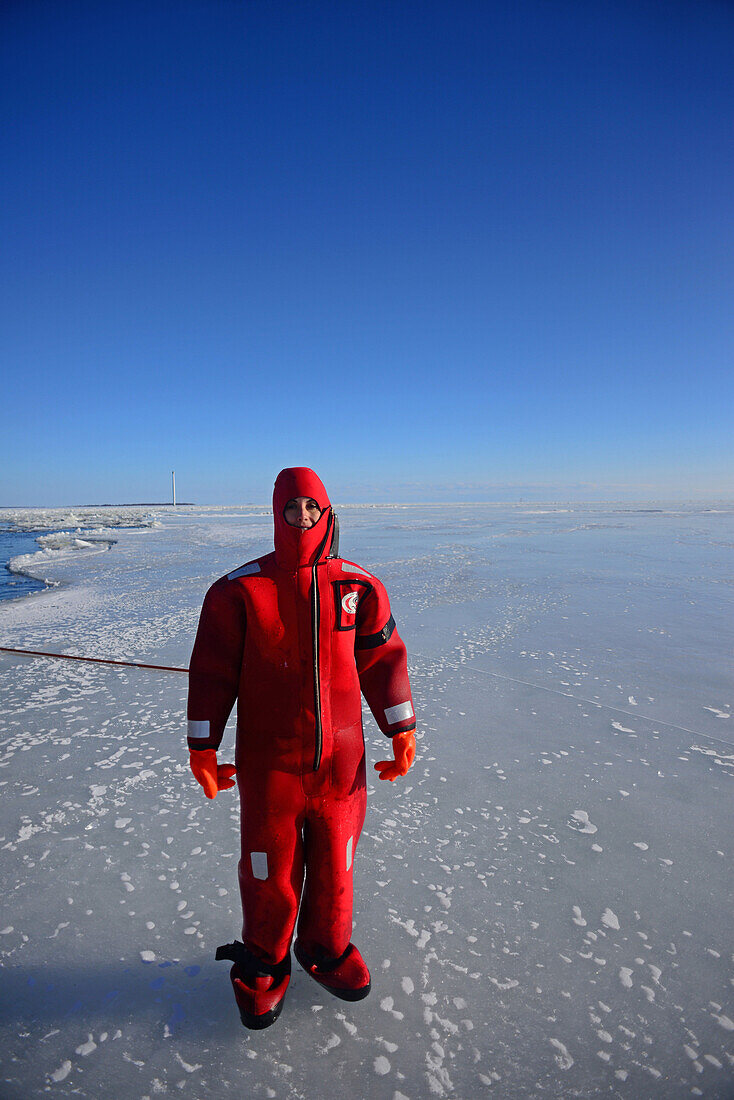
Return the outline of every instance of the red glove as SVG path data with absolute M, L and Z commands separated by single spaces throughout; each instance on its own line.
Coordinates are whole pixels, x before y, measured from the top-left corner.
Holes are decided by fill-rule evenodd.
M 394 781 L 397 777 L 405 775 L 414 761 L 416 751 L 415 734 L 410 732 L 395 734 L 392 738 L 394 761 L 383 760 L 373 765 L 380 775 L 380 779 Z
M 235 781 L 232 777 L 236 771 L 236 767 L 230 764 L 218 765 L 215 749 L 203 749 L 189 752 L 190 767 L 197 781 L 203 788 L 207 798 L 214 799 L 219 791 L 229 789 L 235 786 Z

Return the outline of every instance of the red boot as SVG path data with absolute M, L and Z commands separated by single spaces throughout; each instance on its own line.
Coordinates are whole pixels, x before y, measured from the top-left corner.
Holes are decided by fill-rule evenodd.
M 359 951 L 352 942 L 339 958 L 331 958 L 318 947 L 312 955 L 296 940 L 294 950 L 297 960 L 307 973 L 332 994 L 346 1001 L 357 1001 L 367 996 L 371 988 L 370 973 Z
M 217 947 L 216 961 L 227 960 L 233 961 L 230 976 L 243 1025 L 251 1029 L 263 1029 L 275 1022 L 281 1012 L 291 973 L 290 951 L 279 964 L 271 965 L 258 958 L 237 940 L 233 943 Z

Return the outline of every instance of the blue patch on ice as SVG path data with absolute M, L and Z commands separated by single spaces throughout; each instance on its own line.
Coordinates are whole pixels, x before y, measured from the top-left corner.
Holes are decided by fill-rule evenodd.
M 185 1018 L 185 1014 L 180 1004 L 174 1004 L 172 1012 L 167 1024 L 169 1031 L 173 1033 L 177 1024 L 182 1022 Z

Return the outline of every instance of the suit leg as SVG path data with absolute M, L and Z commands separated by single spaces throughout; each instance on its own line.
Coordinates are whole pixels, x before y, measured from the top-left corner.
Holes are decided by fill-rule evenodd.
M 247 768 L 237 772 L 241 804 L 241 858 L 239 864 L 239 882 L 243 914 L 243 942 L 257 956 L 272 964 L 280 962 L 290 947 L 303 882 L 304 864 L 302 835 L 305 805 L 299 776 L 273 770 L 256 773 Z
M 309 953 L 319 948 L 336 958 L 343 953 L 351 940 L 353 899 L 353 862 L 365 815 L 366 789 L 362 787 L 347 798 L 310 798 L 306 818 L 305 841 L 305 883 L 298 925 L 299 940 Z

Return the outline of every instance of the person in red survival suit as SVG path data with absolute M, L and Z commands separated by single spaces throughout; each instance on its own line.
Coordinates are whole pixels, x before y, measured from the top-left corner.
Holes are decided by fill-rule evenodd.
M 338 524 L 323 483 L 311 469 L 298 467 L 280 471 L 273 490 L 274 552 L 246 564 L 218 580 L 206 593 L 190 664 L 188 711 L 188 741 L 191 769 L 209 798 L 233 786 L 235 771 L 241 802 L 241 855 L 239 877 L 243 914 L 242 941 L 218 948 L 217 957 L 233 961 L 230 974 L 243 1024 L 254 1029 L 269 1026 L 280 1014 L 290 975 L 290 944 L 298 917 L 294 953 L 304 969 L 327 990 L 346 1000 L 359 1000 L 370 991 L 370 974 L 358 949 L 351 942 L 354 857 L 365 814 L 366 780 L 360 692 L 364 695 L 381 731 L 392 740 L 394 760 L 375 764 L 382 780 L 406 774 L 415 756 L 415 720 L 404 646 L 397 632 L 384 586 L 370 572 L 338 556 Z M 236 765 L 218 765 L 216 754 L 235 699 L 237 703 Z

